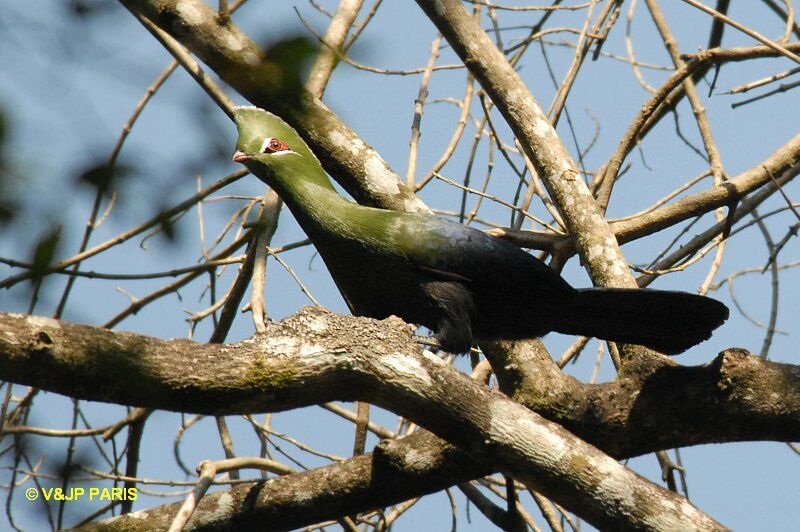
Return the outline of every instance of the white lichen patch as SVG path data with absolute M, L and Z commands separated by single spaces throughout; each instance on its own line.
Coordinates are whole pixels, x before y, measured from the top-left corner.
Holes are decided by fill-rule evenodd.
M 634 491 L 630 476 L 623 469 L 621 465 L 609 458 L 605 457 L 601 457 L 595 464 L 595 473 L 601 480 L 598 486 L 598 491 L 605 494 L 617 501 L 617 505 L 622 507 L 631 509 L 635 508 L 636 502 Z
M 391 354 L 381 356 L 380 361 L 383 365 L 388 366 L 395 373 L 405 378 L 417 380 L 428 386 L 432 385 L 432 381 L 425 368 L 421 365 L 419 361 L 407 355 L 396 352 Z
M 292 497 L 294 502 L 298 505 L 303 505 L 311 501 L 315 501 L 316 493 L 312 490 L 293 489 L 292 493 Z
M 369 180 L 370 189 L 377 193 L 393 196 L 398 195 L 400 191 L 398 181 L 387 169 L 384 161 L 374 152 L 367 160 L 365 164 L 366 173 L 373 178 Z
M 446 365 L 444 361 L 429 350 L 425 349 L 422 353 L 424 357 L 430 361 L 439 365 Z
M 659 501 L 664 509 L 662 513 L 651 514 L 644 517 L 643 522 L 650 530 L 669 530 L 677 532 L 689 532 L 699 529 L 693 519 L 697 517 L 686 513 L 685 508 L 679 510 L 678 506 L 671 501 L 661 498 Z
M 320 354 L 327 351 L 326 348 L 316 343 L 303 342 L 299 347 L 298 354 L 300 358 L 308 357 L 319 358 Z
M 60 329 L 61 327 L 60 323 L 56 320 L 51 318 L 40 316 L 27 316 L 26 318 L 28 322 L 32 327 L 37 328 L 45 328 Z
M 603 256 L 605 247 L 599 244 L 594 244 L 589 247 L 587 251 L 588 258 L 591 260 L 596 260 Z
M 223 492 L 217 500 L 217 507 L 216 512 L 219 513 L 228 514 L 233 511 L 234 507 L 234 500 L 232 496 L 228 493 Z
M 530 417 L 530 413 L 523 406 L 516 407 L 500 401 L 493 401 L 490 406 L 491 420 L 490 429 L 493 435 L 497 435 L 498 439 L 507 441 L 511 439 L 517 440 L 524 446 L 535 450 L 538 455 L 545 457 L 552 463 L 559 461 L 570 451 L 570 445 L 558 432 L 546 426 L 545 422 L 538 423 Z
M 120 515 L 116 516 L 106 519 L 98 521 L 98 523 L 103 524 L 108 524 L 112 523 L 117 520 L 124 518 L 125 519 L 130 519 L 143 520 L 151 518 L 149 514 L 146 510 L 139 510 L 124 515 Z
M 414 446 L 410 446 L 412 447 L 403 455 L 405 464 L 411 464 L 420 463 L 428 461 L 428 454 L 423 452 L 418 451 Z
M 176 7 L 176 9 L 180 16 L 189 23 L 194 25 L 202 23 L 204 19 L 202 12 L 195 6 L 187 2 L 179 2 Z
M 540 137 L 547 137 L 554 136 L 555 133 L 549 121 L 538 116 L 533 123 L 533 128 L 536 135 Z
M 266 352 L 275 355 L 291 355 L 297 352 L 300 344 L 300 342 L 297 338 L 289 336 L 274 336 L 263 339 L 263 347 Z
M 367 147 L 359 138 L 351 138 L 340 130 L 333 128 L 328 133 L 332 145 L 344 148 L 353 156 L 357 156 Z
M 305 319 L 304 324 L 308 329 L 317 333 L 322 333 L 328 330 L 328 326 L 326 320 L 320 317 L 316 316 L 312 316 Z
M 244 52 L 243 57 L 246 63 L 252 66 L 256 66 L 260 63 L 260 59 L 259 55 L 255 52 L 251 50 Z
M 305 357 L 310 357 L 319 358 L 319 354 L 329 351 L 326 347 L 316 342 L 303 340 L 299 338 L 291 336 L 273 336 L 265 338 L 260 338 L 254 337 L 254 340 L 260 343 L 261 348 L 268 357 L 275 357 L 286 356 L 290 358 Z
M 226 34 L 224 39 L 227 46 L 233 51 L 237 52 L 245 48 L 244 38 L 241 36 L 230 32 Z
M 223 492 L 216 501 L 216 507 L 212 509 L 209 508 L 205 511 L 201 513 L 195 513 L 193 516 L 193 524 L 201 528 L 205 525 L 212 523 L 221 522 L 230 516 L 234 511 L 234 499 L 229 493 Z
M 139 519 L 145 520 L 150 518 L 150 517 L 149 513 L 145 510 L 140 510 L 138 511 L 132 512 L 128 514 L 127 515 L 128 518 Z

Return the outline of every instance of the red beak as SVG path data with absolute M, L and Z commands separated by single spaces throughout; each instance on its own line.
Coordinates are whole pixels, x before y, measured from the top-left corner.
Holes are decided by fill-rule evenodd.
M 237 150 L 233 155 L 232 157 L 232 161 L 238 163 L 244 163 L 250 160 L 251 156 Z

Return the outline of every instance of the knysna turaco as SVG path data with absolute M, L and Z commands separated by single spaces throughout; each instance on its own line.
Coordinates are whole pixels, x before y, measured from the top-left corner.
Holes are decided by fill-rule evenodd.
M 314 154 L 296 132 L 280 118 L 256 107 L 237 107 L 234 114 L 239 135 L 233 160 L 244 164 L 253 174 L 277 191 L 318 250 L 353 314 L 381 319 L 393 315 L 433 330 L 442 348 L 455 354 L 468 351 L 474 340 L 534 338 L 552 331 L 643 345 L 668 354 L 679 353 L 708 338 L 728 317 L 728 307 L 713 299 L 682 292 L 639 289 L 574 288 L 547 265 L 507 241 L 431 214 L 397 212 L 361 206 L 342 197 L 334 188 Z

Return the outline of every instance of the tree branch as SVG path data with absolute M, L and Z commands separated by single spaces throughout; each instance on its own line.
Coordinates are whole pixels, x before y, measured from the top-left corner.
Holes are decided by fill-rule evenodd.
M 268 326 L 267 333 L 239 343 L 218 346 L 182 340 L 163 340 L 34 317 L 0 313 L 0 375 L 3 379 L 81 398 L 139 406 L 219 415 L 284 410 L 334 400 L 365 400 L 403 415 L 474 456 L 488 467 L 512 475 L 601 528 L 635 529 L 653 522 L 666 531 L 686 522 L 699 529 L 718 530 L 722 527 L 680 497 L 643 479 L 597 449 L 503 395 L 476 382 L 432 356 L 420 354 L 403 322 L 395 318 L 382 321 L 334 315 L 320 309 L 305 309 L 296 316 Z
M 317 98 L 321 99 L 333 70 L 339 61 L 339 55 L 344 45 L 347 34 L 353 25 L 358 13 L 362 6 L 364 0 L 341 0 L 324 36 L 321 40 L 322 46 L 319 51 L 306 84 L 306 89 Z
M 199 0 L 119 0 L 122 4 L 134 14 L 148 19 L 181 43 L 219 75 L 223 80 L 254 104 L 280 116 L 293 126 L 310 146 L 326 170 L 360 203 L 389 209 L 411 211 L 429 211 L 414 194 L 371 146 L 366 143 L 322 103 L 301 86 L 289 86 L 286 81 L 290 77 L 281 65 L 270 58 L 245 34 L 232 23 L 222 24 L 216 11 Z
M 419 5 L 444 36 L 493 101 L 504 117 L 542 180 L 568 229 L 575 237 L 576 249 L 593 282 L 600 286 L 635 287 L 635 281 L 607 223 L 573 160 L 545 114 L 518 74 L 473 17 L 467 13 L 459 0 L 416 0 Z
M 585 384 L 562 372 L 539 342 L 497 341 L 480 345 L 496 371 L 501 390 L 514 392 L 514 399 L 547 418 L 555 421 L 583 439 L 617 458 L 622 459 L 664 449 L 701 444 L 741 441 L 795 441 L 800 439 L 800 366 L 768 362 L 742 349 L 729 349 L 720 353 L 713 361 L 701 366 L 680 366 L 670 359 L 644 357 L 626 366 L 624 371 L 613 381 L 601 384 Z
M 800 135 L 791 139 L 763 161 L 720 185 L 710 187 L 703 191 L 683 197 L 673 202 L 636 217 L 609 223 L 614 235 L 621 245 L 655 233 L 684 221 L 710 212 L 717 208 L 736 203 L 771 182 L 770 174 L 781 180 L 791 180 L 800 173 Z M 567 250 L 574 245 L 570 237 L 556 236 L 549 233 L 500 228 L 492 229 L 489 233 L 511 240 L 521 246 L 547 250 L 558 249 L 562 251 Z
M 401 440 L 383 440 L 371 453 L 305 472 L 276 477 L 262 483 L 245 484 L 208 494 L 199 503 L 189 524 L 191 529 L 236 530 L 290 530 L 352 514 L 390 506 L 414 498 L 439 491 L 455 484 L 488 475 L 492 472 L 489 467 L 480 465 L 461 451 L 426 431 L 419 431 Z M 87 525 L 79 530 L 166 530 L 183 503 L 175 503 L 147 509 L 114 520 Z

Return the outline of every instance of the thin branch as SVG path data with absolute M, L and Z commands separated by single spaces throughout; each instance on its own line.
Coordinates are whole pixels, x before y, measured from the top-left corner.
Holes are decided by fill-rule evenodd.
M 789 58 L 800 64 L 800 56 L 775 42 L 768 39 L 751 29 L 737 22 L 723 14 L 695 0 L 681 0 L 712 16 L 716 19 L 720 20 L 762 43 L 773 50 L 782 55 Z

